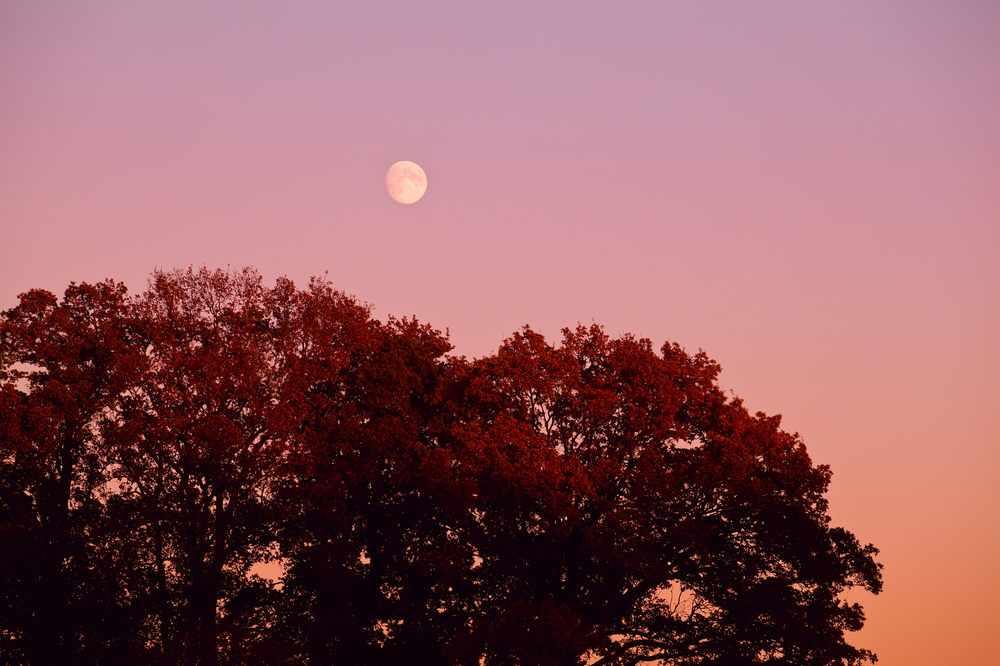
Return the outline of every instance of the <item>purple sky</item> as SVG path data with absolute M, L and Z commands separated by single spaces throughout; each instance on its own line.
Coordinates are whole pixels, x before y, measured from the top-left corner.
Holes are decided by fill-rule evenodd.
M 17 294 L 37 286 L 61 293 L 68 283 L 113 278 L 140 292 L 152 268 L 256 265 L 268 281 L 285 274 L 300 283 L 327 270 L 335 286 L 375 305 L 375 316 L 414 315 L 450 332 L 458 354 L 485 355 L 524 323 L 557 341 L 560 328 L 583 322 L 706 351 L 723 365 L 722 383 L 756 410 L 783 414 L 785 428 L 802 433 L 815 461 L 833 465 L 833 519 L 882 549 L 887 588 L 878 599 L 855 593 L 868 609 L 869 624 L 855 641 L 876 650 L 886 666 L 991 666 L 1000 662 L 1000 231 L 1000 3 L 783 2 L 482 3 L 0 2 L 0 310 L 15 305 Z M 397 205 L 384 190 L 385 171 L 398 160 L 414 160 L 427 172 L 429 191 L 416 205 Z

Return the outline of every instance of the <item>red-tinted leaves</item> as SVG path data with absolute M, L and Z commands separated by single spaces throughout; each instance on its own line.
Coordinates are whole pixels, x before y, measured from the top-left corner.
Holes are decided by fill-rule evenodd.
M 62 300 L 40 290 L 26 293 L 0 324 L 0 620 L 0 657 L 12 663 L 128 663 L 491 664 L 635 664 L 663 659 L 671 663 L 854 664 L 873 655 L 844 641 L 863 621 L 862 610 L 841 597 L 852 586 L 881 590 L 877 551 L 829 522 L 825 497 L 831 471 L 812 463 L 800 438 L 780 430 L 780 418 L 750 414 L 716 385 L 720 367 L 705 355 L 627 335 L 612 339 L 598 325 L 565 330 L 558 346 L 526 327 L 485 359 L 450 358 L 447 337 L 413 320 L 372 321 L 369 309 L 317 279 L 301 290 L 285 278 L 266 288 L 255 270 L 154 272 L 147 292 L 131 300 L 118 284 L 71 285 Z M 251 567 L 279 558 L 285 570 L 279 586 L 250 575 Z

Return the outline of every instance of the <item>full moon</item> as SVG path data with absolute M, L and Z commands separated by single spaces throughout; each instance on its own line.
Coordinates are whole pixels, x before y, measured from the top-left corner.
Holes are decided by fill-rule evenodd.
M 398 161 L 389 168 L 386 177 L 386 188 L 390 196 L 399 203 L 411 204 L 419 200 L 424 194 L 427 188 L 427 179 L 422 167 L 410 161 Z

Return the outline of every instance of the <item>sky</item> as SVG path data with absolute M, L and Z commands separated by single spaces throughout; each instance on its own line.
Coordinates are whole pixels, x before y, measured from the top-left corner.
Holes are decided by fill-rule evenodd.
M 883 595 L 851 594 L 867 608 L 868 624 L 851 642 L 876 650 L 884 666 L 992 666 L 1000 662 L 1000 319 L 1000 4 L 993 2 L 500 2 L 20 2 L 0 0 L 0 310 L 14 306 L 19 293 L 111 278 L 139 293 L 153 269 L 256 266 L 269 284 L 284 275 L 303 285 L 315 274 L 374 306 L 375 317 L 414 315 L 449 333 L 457 354 L 482 357 L 525 324 L 558 342 L 561 328 L 597 322 L 613 335 L 629 333 L 705 351 L 722 365 L 721 384 L 754 411 L 783 414 L 783 427 L 802 435 L 815 462 L 832 466 L 831 511 L 834 521 L 880 548 L 886 582 Z M 395 203 L 385 191 L 385 171 L 400 159 L 418 163 L 427 173 L 428 192 L 412 206 Z

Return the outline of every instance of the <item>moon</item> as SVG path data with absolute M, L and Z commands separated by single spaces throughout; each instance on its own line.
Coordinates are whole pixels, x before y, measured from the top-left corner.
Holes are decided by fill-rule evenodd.
M 396 201 L 403 204 L 412 204 L 419 200 L 424 194 L 427 188 L 427 179 L 422 167 L 410 161 L 398 161 L 389 168 L 386 177 L 386 188 L 390 196 Z

